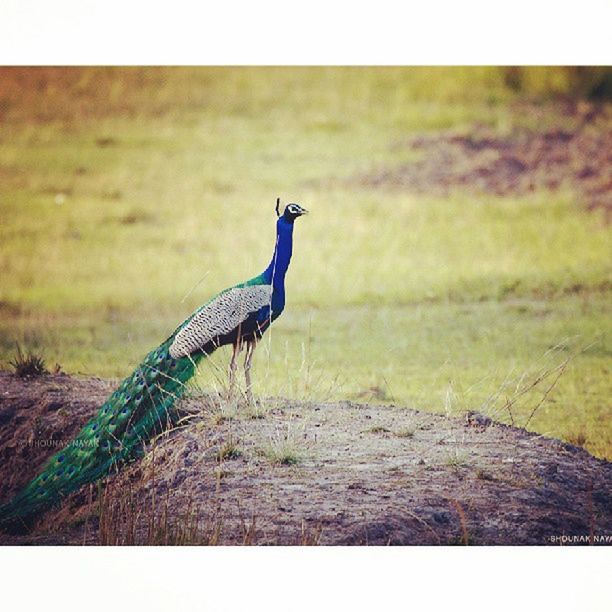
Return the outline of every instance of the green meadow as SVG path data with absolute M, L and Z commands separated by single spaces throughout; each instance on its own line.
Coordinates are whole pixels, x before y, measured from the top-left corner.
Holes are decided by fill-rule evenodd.
M 464 135 L 483 124 L 502 136 L 517 127 L 539 130 L 543 124 L 515 107 L 522 97 L 539 100 L 566 87 L 563 70 L 532 69 L 520 92 L 500 68 L 137 68 L 0 69 L 0 367 L 8 368 L 17 344 L 43 354 L 50 369 L 57 363 L 67 373 L 122 378 L 193 310 L 219 290 L 257 274 L 267 265 L 273 248 L 276 197 L 302 203 L 312 214 L 296 222 L 293 262 L 287 278 L 287 309 L 255 354 L 255 394 L 330 400 L 386 402 L 453 414 L 475 409 L 502 421 L 579 444 L 598 456 L 612 458 L 609 312 L 611 232 L 600 211 L 588 212 L 572 189 L 505 197 L 454 189 L 446 196 L 413 193 L 395 186 L 366 187 L 360 176 L 411 163 L 419 154 L 403 144 L 412 136 L 445 130 Z M 202 366 L 196 384 L 204 388 L 222 388 L 229 355 L 225 348 Z M 545 125 L 566 125 L 570 120 L 551 111 Z

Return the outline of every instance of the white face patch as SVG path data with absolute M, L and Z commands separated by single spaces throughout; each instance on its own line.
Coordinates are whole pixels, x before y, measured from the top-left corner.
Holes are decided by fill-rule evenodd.
M 255 285 L 230 289 L 222 293 L 205 305 L 194 315 L 186 326 L 178 332 L 169 350 L 170 354 L 174 359 L 186 356 L 199 349 L 218 336 L 228 334 L 246 320 L 250 314 L 271 303 L 272 285 Z

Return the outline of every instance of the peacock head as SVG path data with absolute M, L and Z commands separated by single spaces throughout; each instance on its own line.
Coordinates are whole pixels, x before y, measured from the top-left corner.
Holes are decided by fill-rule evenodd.
M 293 223 L 295 219 L 306 214 L 308 214 L 308 210 L 304 208 L 300 205 L 296 203 L 291 203 L 286 206 L 284 211 L 281 216 L 279 208 L 280 204 L 280 199 L 277 199 L 276 210 L 277 216 L 282 217 L 286 222 Z

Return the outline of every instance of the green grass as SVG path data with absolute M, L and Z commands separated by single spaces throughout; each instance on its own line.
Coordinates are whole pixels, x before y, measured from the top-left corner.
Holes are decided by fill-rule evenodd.
M 609 367 L 610 230 L 598 215 L 585 212 L 572 192 L 537 192 L 528 197 L 469 196 L 457 190 L 447 198 L 411 195 L 400 190 L 362 188 L 354 176 L 411 161 L 415 155 L 397 144 L 416 132 L 449 129 L 467 133 L 476 122 L 504 133 L 517 124 L 535 127 L 528 115 L 511 112 L 515 97 L 497 68 L 451 69 L 217 69 L 3 69 L 0 77 L 0 363 L 7 368 L 18 341 L 25 349 L 42 351 L 48 364 L 59 362 L 65 372 L 121 377 L 196 307 L 216 291 L 258 273 L 268 263 L 273 243 L 275 197 L 298 200 L 313 212 L 296 227 L 294 258 L 288 277 L 288 308 L 256 354 L 254 377 L 258 394 L 320 399 L 359 398 L 378 388 L 377 398 L 435 411 L 485 408 L 503 420 L 524 423 L 546 388 L 546 380 L 507 413 L 502 406 L 521 378 L 556 364 L 582 347 L 592 345 L 572 361 L 529 424 L 529 429 L 581 442 L 595 454 L 611 458 Z M 218 384 L 226 369 L 227 352 L 221 352 L 202 368 L 202 385 Z M 570 121 L 550 113 L 550 125 Z

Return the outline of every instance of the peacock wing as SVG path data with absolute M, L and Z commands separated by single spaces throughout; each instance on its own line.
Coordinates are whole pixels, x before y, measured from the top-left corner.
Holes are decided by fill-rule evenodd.
M 169 350 L 171 356 L 175 359 L 189 355 L 201 348 L 214 339 L 229 333 L 245 322 L 249 315 L 271 303 L 272 285 L 263 284 L 234 287 L 223 292 L 218 295 L 196 312 L 176 334 Z

